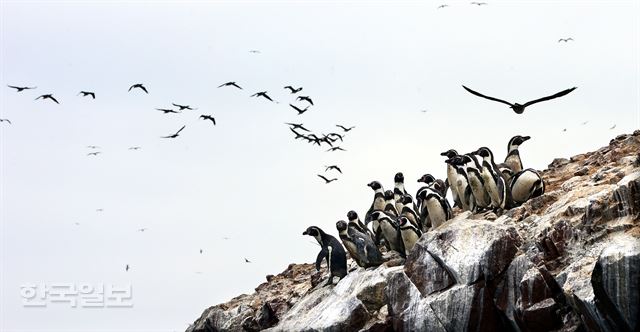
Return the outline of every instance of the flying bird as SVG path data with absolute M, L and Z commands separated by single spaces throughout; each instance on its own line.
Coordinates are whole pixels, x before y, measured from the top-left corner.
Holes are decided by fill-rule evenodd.
M 488 3 L 484 2 L 472 2 L 469 4 L 480 6 L 484 5 L 488 5 Z
M 203 252 L 202 248 L 201 250 L 200 248 L 199 253 L 202 254 Z
M 443 4 L 439 6 L 438 5 L 437 9 L 441 9 L 449 6 L 447 4 Z
M 261 91 L 263 92 L 258 92 L 250 96 L 253 97 L 263 97 L 273 102 L 273 100 L 267 95 L 267 91 Z
M 314 104 L 312 100 L 309 96 L 298 96 L 296 100 L 302 101 L 306 101 L 310 103 L 311 105 L 315 105 Z
M 570 88 L 549 96 L 544 97 L 531 101 L 521 104 L 515 103 L 515 104 L 499 99 L 481 94 L 477 92 L 470 89 L 463 85 L 463 88 L 469 92 L 477 96 L 509 105 L 512 110 L 517 114 L 521 114 L 524 112 L 525 108 L 536 103 L 549 100 L 560 97 L 566 95 L 576 89 L 577 87 Z
M 248 52 L 256 54 L 260 54 L 262 52 L 259 50 L 251 50 Z
M 0 122 L 6 122 L 10 124 L 12 124 L 10 120 L 8 119 L 0 119 Z
M 342 175 L 342 172 L 340 168 L 336 165 L 333 165 L 329 166 L 324 166 L 326 167 L 325 172 L 330 171 L 328 170 L 334 169 L 341 173 Z
M 339 179 L 335 178 L 331 179 L 327 179 L 327 178 L 321 175 L 317 174 L 318 177 L 322 178 L 325 182 L 325 184 L 328 184 L 332 182 L 332 181 L 336 181 Z
M 289 104 L 289 106 L 296 110 L 298 113 L 298 115 L 301 115 L 307 111 L 309 107 L 308 106 L 304 109 L 301 109 L 295 106 L 296 105 Z
M 130 91 L 134 88 L 138 88 L 142 90 L 146 93 L 148 94 L 148 90 L 142 85 L 144 84 L 135 84 L 131 86 L 128 91 Z
M 87 146 L 87 148 L 92 149 L 97 149 L 101 147 L 93 145 L 92 145 L 88 145 L 90 146 Z
M 97 209 L 96 208 L 96 212 L 103 212 L 103 209 L 101 208 Z
M 143 232 L 147 230 L 149 228 L 142 228 L 138 229 L 139 232 Z
M 173 103 L 172 104 L 172 105 L 178 107 L 180 111 L 183 110 L 187 109 L 188 110 L 195 110 L 198 108 L 194 108 L 196 109 L 190 107 L 190 105 L 181 105 Z
M 78 94 L 78 95 L 82 94 L 83 97 L 90 96 L 93 98 L 91 99 L 95 99 L 95 93 L 93 92 L 84 91 L 80 91 Z
M 616 124 L 613 125 L 613 126 L 609 128 L 611 130 L 616 128 Z
M 59 102 L 51 95 L 53 94 L 46 94 L 42 95 L 36 98 L 35 100 L 37 100 L 41 98 L 44 100 L 45 99 L 50 99 L 56 103 L 59 104 Z
M 125 272 L 129 272 L 128 271 L 130 268 L 128 264 L 126 264 L 125 271 Z
M 559 42 L 563 42 L 568 43 L 566 42 L 573 41 L 574 39 L 570 37 L 568 38 L 561 38 L 557 41 Z
M 341 130 L 342 128 L 344 132 L 348 132 L 356 127 L 354 126 L 347 128 L 341 125 L 336 125 L 336 126 L 341 128 Z
M 22 92 L 23 90 L 34 89 L 37 87 L 21 87 L 9 85 L 6 85 L 11 88 L 16 89 L 16 92 Z
M 585 121 L 581 123 L 581 125 L 585 125 L 590 121 Z
M 245 263 L 251 263 L 251 261 L 250 261 L 246 258 L 244 258 Z
M 233 86 L 239 89 L 244 89 L 235 83 L 237 82 L 228 82 L 223 84 L 222 84 L 217 88 L 228 86 Z
M 211 120 L 213 123 L 213 125 L 217 125 L 216 124 L 215 118 L 211 115 L 201 115 L 199 118 L 206 120 Z
M 167 136 L 161 137 L 162 138 L 174 138 L 178 137 L 180 132 L 187 126 L 185 125 L 183 125 L 175 134 Z
M 97 156 L 99 154 L 101 154 L 101 152 L 99 151 L 97 152 L 91 152 L 86 155 L 88 156 L 92 156 L 90 155 Z
M 346 150 L 338 146 L 339 147 L 333 147 L 327 150 L 326 152 L 335 151 L 339 150 L 342 151 L 346 151 Z
M 340 139 L 341 143 L 343 140 L 343 135 L 342 135 L 335 133 L 331 133 L 326 136 L 330 137 L 334 137 L 334 136 L 338 138 L 334 139 L 332 140 L 334 141 L 338 139 Z
M 156 110 L 163 112 L 166 114 L 171 113 L 182 113 L 180 112 L 175 110 L 169 109 L 164 109 L 156 108 Z
M 310 132 L 310 130 L 306 129 L 303 125 L 302 123 L 298 124 L 292 123 L 285 123 L 285 124 L 290 126 L 294 129 L 299 129 L 305 131 Z
M 138 150 L 142 148 L 138 146 L 132 146 L 134 147 L 129 147 L 128 150 Z
M 296 88 L 298 89 L 291 87 L 293 86 L 285 86 L 284 89 L 289 89 L 292 95 L 293 94 L 297 93 L 303 90 L 303 87 Z

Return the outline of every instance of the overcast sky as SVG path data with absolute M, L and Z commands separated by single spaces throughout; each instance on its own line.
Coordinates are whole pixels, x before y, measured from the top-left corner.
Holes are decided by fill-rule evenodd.
M 364 216 L 373 196 L 366 184 L 374 179 L 391 188 L 395 172 L 404 172 L 409 192 L 417 190 L 416 179 L 426 172 L 444 178 L 446 168 L 439 153 L 453 147 L 464 153 L 488 145 L 502 161 L 509 138 L 517 133 L 533 137 L 520 148 L 525 167 L 544 169 L 555 157 L 566 157 L 605 146 L 613 136 L 639 129 L 639 6 L 637 1 L 492 1 L 481 7 L 454 1 L 377 2 L 263 1 L 259 2 L 139 1 L 1 1 L 0 115 L 13 123 L 0 122 L 1 331 L 182 331 L 207 307 L 253 290 L 267 275 L 281 272 L 289 263 L 313 262 L 319 249 L 311 238 L 300 235 L 308 225 L 317 225 L 336 236 L 335 223 L 353 209 Z M 49 303 L 46 308 L 23 308 L 20 285 L 55 283 L 132 285 L 134 308 L 72 308 L 66 303 Z M 334 125 L 356 126 L 341 145 L 347 152 L 332 152 L 295 140 L 283 122 L 300 122 L 320 134 L 338 130 Z M 489 95 L 521 103 L 575 86 L 579 89 L 560 99 L 534 105 L 522 115 L 513 114 L 507 106 L 476 97 L 461 89 L 462 84 Z M 302 86 L 316 104 L 301 117 L 287 105 L 295 98 L 282 88 L 286 85 Z M 340 179 L 326 186 L 317 176 L 328 165 L 338 164 L 345 174 L 327 173 Z M 192 105 L 199 110 L 165 115 L 153 109 L 170 107 L 172 102 Z M 257 91 L 266 91 L 280 103 L 248 97 Z M 150 94 L 126 90 L 133 83 L 144 83 Z M 33 90 L 17 93 L 5 85 L 38 86 Z M 87 157 L 87 144 L 100 146 L 101 155 Z M 235 81 L 245 89 L 215 88 L 227 81 Z M 96 91 L 96 100 L 76 96 L 80 90 Z M 61 105 L 34 97 L 52 92 Z M 198 119 L 199 114 L 213 114 L 218 126 Z M 177 139 L 160 139 L 185 126 Z M 573 37 L 574 42 L 558 43 L 559 38 Z

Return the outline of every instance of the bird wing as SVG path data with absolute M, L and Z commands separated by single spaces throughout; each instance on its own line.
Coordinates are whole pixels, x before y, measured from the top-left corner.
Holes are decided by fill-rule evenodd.
M 329 180 L 325 177 L 321 175 L 318 174 L 317 176 L 318 176 L 327 182 L 329 182 Z
M 335 166 L 335 169 L 341 173 L 342 175 L 342 173 L 341 169 L 337 166 Z
M 60 103 L 52 96 L 48 97 L 58 104 Z
M 271 101 L 274 101 L 265 93 L 263 93 L 262 96 Z
M 172 105 L 180 108 L 184 107 L 184 106 L 173 103 L 172 104 Z
M 210 119 L 213 123 L 215 126 L 216 124 L 215 118 L 211 117 L 210 116 Z
M 148 94 L 148 93 L 147 89 L 143 86 L 141 85 L 140 87 L 144 92 Z
M 543 97 L 526 103 L 522 106 L 526 107 L 533 104 L 544 101 L 549 100 L 560 97 L 566 95 L 576 89 L 578 87 L 572 87 L 574 88 L 567 89 L 550 96 Z
M 492 97 L 484 95 L 470 89 L 463 85 L 462 87 L 469 92 L 477 96 L 491 100 L 499 102 L 506 104 L 510 106 L 512 106 L 514 105 L 506 101 Z
M 95 93 L 91 92 L 92 93 L 88 93 L 93 97 L 91 98 L 95 99 Z
M 20 89 L 20 87 L 9 85 L 7 85 L 8 87 L 16 89 Z
M 226 83 L 219 85 L 218 88 L 222 87 L 228 84 L 229 83 Z
M 183 125 L 182 128 L 179 129 L 176 133 L 176 135 L 180 133 L 186 126 L 187 125 Z
M 344 126 L 340 125 L 336 125 L 336 126 L 341 128 L 342 129 L 346 131 L 346 128 Z
M 134 85 L 133 85 L 128 89 L 128 91 L 132 91 L 130 90 L 132 89 L 136 86 Z

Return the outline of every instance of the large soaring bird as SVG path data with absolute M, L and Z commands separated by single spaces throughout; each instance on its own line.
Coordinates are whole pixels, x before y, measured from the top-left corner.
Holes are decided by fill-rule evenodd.
M 512 110 L 517 114 L 521 114 L 524 112 L 525 108 L 536 103 L 553 99 L 566 95 L 576 89 L 577 87 L 570 88 L 549 96 L 544 97 L 521 104 L 517 103 L 512 103 L 496 98 L 484 95 L 470 89 L 463 85 L 463 88 L 469 92 L 477 96 L 509 105 Z

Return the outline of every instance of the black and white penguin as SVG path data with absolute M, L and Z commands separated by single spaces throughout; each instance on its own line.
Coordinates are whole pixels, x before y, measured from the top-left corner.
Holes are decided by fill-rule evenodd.
M 475 197 L 473 196 L 465 168 L 465 164 L 466 164 L 464 155 L 458 155 L 445 161 L 449 165 L 451 165 L 455 167 L 457 174 L 455 181 L 452 185 L 452 187 L 455 187 L 458 194 L 458 198 L 461 203 L 461 208 L 466 211 L 475 211 Z
M 485 189 L 488 193 L 491 199 L 491 206 L 495 209 L 505 209 L 508 205 L 509 196 L 508 192 L 508 188 L 505 181 L 495 163 L 492 151 L 486 147 L 483 147 L 472 153 L 483 158 L 481 175 L 484 182 Z
M 381 184 L 377 181 L 373 181 L 367 184 L 374 192 L 374 198 L 372 204 L 370 208 L 365 215 L 365 226 L 371 221 L 371 214 L 376 210 L 384 210 L 385 206 L 384 189 Z M 375 228 L 374 231 L 375 233 Z
M 372 230 L 367 227 L 359 218 L 358 214 L 354 211 L 352 210 L 347 213 L 348 223 L 349 221 L 349 227 L 352 227 L 360 232 L 365 233 L 370 236 L 370 237 L 374 242 L 375 240 L 375 236 Z
M 419 217 L 415 210 L 412 208 L 413 200 L 411 196 L 407 194 L 401 197 L 402 209 L 400 215 L 408 219 L 410 223 L 414 225 L 417 229 L 422 229 L 422 225 Z
M 446 182 L 436 178 L 430 174 L 425 174 L 416 182 L 422 182 L 426 184 L 426 187 L 430 188 L 437 191 L 442 197 L 446 196 L 446 192 L 448 188 L 447 184 Z
M 399 213 L 396 207 L 396 202 L 394 198 L 395 196 L 394 192 L 390 190 L 388 190 L 384 192 L 385 204 L 385 206 L 383 211 L 388 214 L 395 216 L 393 217 L 398 217 Z
M 508 147 L 508 152 L 504 162 L 504 164 L 512 170 L 513 174 L 520 172 L 524 169 L 520 156 L 518 148 L 524 142 L 530 139 L 530 136 L 524 136 L 516 135 L 509 140 Z
M 394 250 L 404 256 L 404 248 L 400 233 L 400 230 L 395 220 L 390 216 L 386 214 L 382 211 L 374 211 L 372 214 L 372 219 L 374 222 L 378 222 L 379 226 L 380 234 L 384 239 L 389 246 L 389 250 Z
M 405 252 L 405 255 L 408 255 L 413 248 L 416 242 L 418 241 L 422 234 L 421 230 L 411 223 L 408 218 L 401 216 L 398 220 L 398 222 Z
M 396 208 L 397 212 L 401 212 L 402 208 L 402 204 L 401 199 L 405 194 L 408 194 L 405 188 L 404 183 L 404 177 L 402 172 L 399 172 L 395 174 L 394 179 L 394 199 L 396 203 Z
M 529 168 L 515 174 L 512 179 L 510 185 L 511 198 L 514 204 L 519 205 L 534 197 L 541 196 L 545 191 L 545 184 L 540 174 L 536 170 Z
M 477 160 L 474 155 L 470 154 L 463 155 L 465 164 L 468 182 L 469 182 L 469 186 L 474 197 L 475 201 L 476 212 L 482 209 L 490 207 L 491 203 L 491 199 L 489 195 L 484 186 L 484 181 L 482 178 L 481 171 L 482 167 Z
M 369 235 L 360 231 L 353 227 L 353 223 L 348 223 L 342 220 L 341 220 L 336 223 L 336 227 L 339 233 L 339 236 L 350 255 L 359 266 L 366 268 L 376 266 L 378 266 L 383 263 L 382 255 L 377 247 Z
M 454 206 L 462 207 L 461 201 L 459 200 L 456 185 L 455 185 L 457 177 L 457 170 L 455 166 L 447 164 L 447 179 L 445 183 L 446 186 L 451 189 L 452 195 L 454 202 Z M 457 151 L 453 149 L 440 153 L 441 156 L 445 156 L 450 159 L 458 155 Z M 446 197 L 446 192 L 445 195 Z
M 434 190 L 425 190 L 420 193 L 419 199 L 421 199 L 423 203 L 422 204 L 429 218 L 428 218 L 431 223 L 430 227 L 434 228 L 439 226 L 452 217 L 452 213 L 451 208 L 447 200 L 437 192 Z M 426 220 L 423 220 L 423 226 L 426 227 Z
M 328 267 L 330 273 L 328 281 L 325 285 L 332 285 L 333 277 L 337 277 L 340 279 L 347 275 L 347 266 L 346 253 L 339 241 L 334 237 L 327 234 L 318 227 L 314 226 L 310 226 L 301 234 L 311 236 L 315 238 L 322 248 L 316 259 L 316 270 L 320 272 L 321 263 L 323 259 L 326 259 Z

